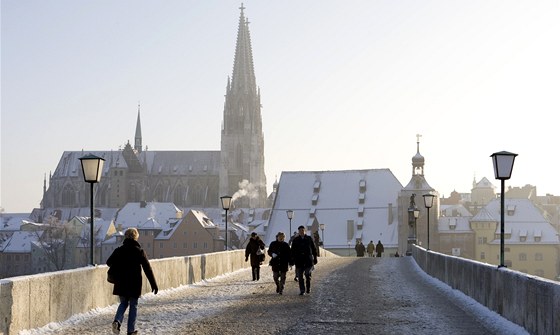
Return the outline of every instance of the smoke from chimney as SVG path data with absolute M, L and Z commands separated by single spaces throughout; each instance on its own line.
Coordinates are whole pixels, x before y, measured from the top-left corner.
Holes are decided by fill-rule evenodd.
M 254 199 L 258 198 L 259 194 L 257 186 L 244 179 L 244 180 L 239 183 L 239 190 L 233 194 L 232 199 L 232 205 L 239 198 L 241 198 L 246 197 L 250 199 Z

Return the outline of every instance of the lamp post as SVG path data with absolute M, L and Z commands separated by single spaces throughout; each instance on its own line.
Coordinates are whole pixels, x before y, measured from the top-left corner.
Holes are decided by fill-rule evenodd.
M 80 158 L 82 169 L 85 182 L 90 183 L 90 265 L 94 266 L 94 201 L 93 199 L 94 195 L 93 190 L 94 184 L 99 182 L 101 177 L 102 172 L 105 159 L 101 158 L 92 154 L 89 154 Z
M 291 240 L 292 234 L 291 223 L 294 215 L 294 211 L 292 210 L 287 210 L 286 213 L 289 220 L 289 228 L 290 242 Z
M 415 206 L 415 204 L 411 204 L 411 208 L 410 206 L 408 210 L 409 220 L 409 234 L 407 244 L 407 248 L 406 255 L 412 255 L 412 246 L 413 244 L 417 244 L 417 220 L 419 216 L 420 211 Z
M 435 195 L 431 194 L 425 194 L 423 195 L 424 201 L 424 203 L 427 210 L 427 250 L 430 250 L 430 224 L 429 215 L 430 209 L 433 205 L 433 201 L 435 197 Z
M 228 195 L 220 197 L 222 207 L 225 211 L 225 243 L 224 250 L 228 251 L 228 218 L 227 214 L 229 209 L 230 209 L 232 197 Z
M 320 227 L 322 236 L 321 237 L 323 244 L 322 242 L 323 246 L 323 249 L 325 249 L 325 245 L 324 234 L 325 225 L 326 224 L 322 223 L 318 226 Z
M 504 263 L 504 231 L 505 229 L 504 217 L 505 197 L 504 199 L 505 180 L 510 179 L 514 163 L 515 158 L 517 154 L 505 151 L 493 153 L 490 157 L 492 157 L 495 176 L 495 179 L 499 179 L 501 182 L 501 208 L 500 237 L 500 263 L 498 268 L 502 267 L 506 267 Z

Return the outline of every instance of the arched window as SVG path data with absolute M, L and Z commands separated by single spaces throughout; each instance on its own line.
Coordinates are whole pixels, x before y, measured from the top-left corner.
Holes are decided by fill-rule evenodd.
M 175 190 L 173 200 L 175 205 L 179 206 L 183 206 L 184 205 L 185 193 L 185 189 L 182 185 L 178 185 Z
M 73 188 L 69 185 L 65 185 L 62 192 L 61 203 L 62 206 L 74 206 L 75 204 L 75 192 Z M 89 202 L 89 197 L 88 200 Z

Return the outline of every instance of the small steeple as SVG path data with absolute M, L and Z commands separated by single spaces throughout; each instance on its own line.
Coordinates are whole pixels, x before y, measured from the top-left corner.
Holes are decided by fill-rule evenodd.
M 135 137 L 135 144 L 134 148 L 138 154 L 139 153 L 142 152 L 142 139 L 141 130 L 140 111 L 140 103 L 138 103 L 138 110 L 137 121 Z
M 416 135 L 417 139 L 417 152 L 413 158 L 412 159 L 412 164 L 413 168 L 412 173 L 414 175 L 424 175 L 424 164 L 425 160 L 423 156 L 420 154 L 419 149 L 419 140 L 422 135 L 418 134 Z

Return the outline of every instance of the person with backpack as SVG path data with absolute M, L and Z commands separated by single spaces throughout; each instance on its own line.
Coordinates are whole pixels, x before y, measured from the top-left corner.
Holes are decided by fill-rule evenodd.
M 137 334 L 136 324 L 138 300 L 141 295 L 142 285 L 142 270 L 143 270 L 150 284 L 153 293 L 158 294 L 158 287 L 151 267 L 146 254 L 138 242 L 139 234 L 137 228 L 128 228 L 125 232 L 122 246 L 116 248 L 106 262 L 110 268 L 114 282 L 113 294 L 119 296 L 120 303 L 112 323 L 112 330 L 114 334 L 119 334 L 126 310 L 129 308 L 127 324 L 127 335 Z

